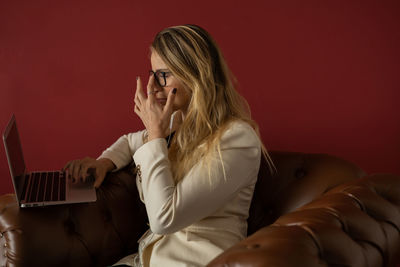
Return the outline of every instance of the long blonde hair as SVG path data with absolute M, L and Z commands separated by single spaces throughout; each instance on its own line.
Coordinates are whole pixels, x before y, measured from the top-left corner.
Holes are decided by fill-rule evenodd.
M 246 100 L 235 90 L 234 83 L 235 79 L 231 73 L 217 45 L 208 32 L 196 25 L 182 25 L 167 28 L 158 33 L 155 37 L 151 47 L 162 59 L 176 78 L 180 80 L 191 96 L 190 102 L 182 124 L 176 132 L 172 142 L 169 154 L 173 175 L 176 183 L 181 179 L 202 157 L 208 166 L 210 182 L 212 183 L 210 166 L 211 156 L 217 151 L 221 158 L 220 139 L 225 130 L 232 121 L 239 120 L 245 121 L 253 127 L 260 138 L 257 124 L 251 119 L 250 110 Z M 263 155 L 267 160 L 271 173 L 275 167 L 263 144 L 262 146 Z

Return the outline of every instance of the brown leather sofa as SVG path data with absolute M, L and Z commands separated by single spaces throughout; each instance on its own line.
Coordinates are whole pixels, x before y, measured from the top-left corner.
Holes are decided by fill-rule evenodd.
M 280 267 L 293 266 L 355 266 L 359 267 L 396 266 L 400 255 L 400 177 L 387 174 L 366 175 L 362 170 L 353 164 L 339 158 L 323 154 L 315 154 L 276 152 L 270 154 L 276 165 L 278 173 L 270 175 L 264 161 L 262 164 L 248 220 L 249 226 L 249 237 L 226 251 L 211 262 L 208 266 L 276 266 Z M 97 191 L 98 201 L 94 203 L 23 209 L 18 208 L 13 194 L 0 196 L 0 266 L 104 266 L 114 263 L 120 258 L 137 250 L 137 240 L 148 227 L 145 208 L 139 199 L 133 174 L 133 165 L 123 170 L 109 174 L 101 188 Z

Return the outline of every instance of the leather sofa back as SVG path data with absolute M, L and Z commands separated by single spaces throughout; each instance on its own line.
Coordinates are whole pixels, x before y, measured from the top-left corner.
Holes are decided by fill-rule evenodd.
M 250 211 L 249 224 L 249 237 L 230 248 L 211 262 L 207 267 L 252 266 L 273 266 L 286 267 L 299 266 L 316 267 L 329 266 L 380 267 L 399 266 L 400 258 L 400 177 L 388 174 L 377 174 L 365 176 L 364 172 L 353 164 L 332 156 L 312 154 L 275 152 L 270 153 L 277 166 L 278 173 L 270 175 L 266 165 L 261 166 L 260 175 Z
M 272 223 L 279 217 L 311 201 L 325 192 L 339 184 L 364 176 L 365 172 L 353 164 L 340 158 L 325 154 L 310 154 L 294 152 L 287 152 L 271 151 L 270 155 L 276 167 L 276 172 L 271 173 L 264 158 L 262 158 L 258 179 L 255 190 L 250 210 L 248 222 L 248 234 L 251 234 L 263 227 Z

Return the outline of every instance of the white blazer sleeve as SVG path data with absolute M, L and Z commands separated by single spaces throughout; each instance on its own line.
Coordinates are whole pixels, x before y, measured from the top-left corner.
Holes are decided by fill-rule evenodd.
M 223 161 L 223 167 L 217 151 L 213 157 L 211 165 L 213 183 L 210 187 L 208 169 L 200 162 L 193 167 L 182 180 L 175 185 L 170 169 L 166 139 L 155 139 L 141 146 L 134 155 L 134 160 L 137 166 L 141 166 L 141 184 L 150 226 L 153 233 L 160 234 L 169 234 L 184 228 L 212 214 L 233 198 L 238 191 L 251 183 L 255 183 L 254 178 L 259 168 L 261 153 L 261 147 L 260 142 L 255 132 L 248 124 L 236 122 L 222 135 L 220 148 Z M 226 176 L 226 181 L 223 172 L 224 168 Z
M 139 147 L 143 145 L 143 138 L 145 134 L 145 130 L 137 132 L 121 136 L 118 140 L 103 152 L 97 159 L 104 158 L 108 158 L 114 163 L 117 168 L 112 171 L 117 171 L 129 164 L 133 159 L 133 155 Z

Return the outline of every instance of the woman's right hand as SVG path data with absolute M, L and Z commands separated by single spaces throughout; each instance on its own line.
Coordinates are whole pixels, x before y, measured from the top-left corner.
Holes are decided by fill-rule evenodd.
M 68 171 L 68 178 L 72 180 L 72 183 L 85 182 L 89 176 L 93 175 L 95 179 L 94 183 L 94 187 L 97 188 L 101 185 L 107 173 L 112 170 L 116 167 L 112 161 L 106 158 L 102 158 L 97 160 L 93 158 L 87 157 L 83 159 L 73 160 L 69 162 L 64 166 L 63 171 Z

